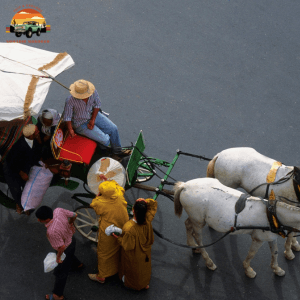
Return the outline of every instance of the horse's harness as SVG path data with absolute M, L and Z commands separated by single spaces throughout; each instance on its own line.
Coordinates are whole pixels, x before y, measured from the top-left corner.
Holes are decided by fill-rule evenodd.
M 293 182 L 294 190 L 296 194 L 298 201 L 300 201 L 300 197 L 299 184 L 295 178 L 295 174 L 294 169 L 288 173 L 283 177 L 274 182 L 277 170 L 282 164 L 279 162 L 275 162 L 272 167 L 267 177 L 267 182 L 259 185 L 253 189 L 248 193 L 251 195 L 242 194 L 236 203 L 235 208 L 235 223 L 233 229 L 233 231 L 240 229 L 257 229 L 268 230 L 279 235 L 284 238 L 291 232 L 300 232 L 298 229 L 288 226 L 283 225 L 278 219 L 276 212 L 276 207 L 278 200 L 275 199 L 275 195 L 272 189 L 270 196 L 269 195 L 269 190 L 271 185 L 281 184 L 286 182 L 292 178 Z M 266 212 L 270 227 L 238 227 L 236 226 L 238 214 L 245 208 L 245 204 L 248 198 L 252 195 L 254 191 L 265 184 L 266 186 L 266 191 L 264 199 L 260 198 L 264 205 L 266 205 Z M 278 197 L 294 204 L 296 204 L 300 202 L 295 202 L 281 196 Z
M 288 199 L 284 197 L 278 197 L 284 199 L 289 202 L 295 204 L 300 202 L 300 192 L 298 188 L 299 184 L 295 178 L 294 170 L 288 173 L 283 177 L 276 181 L 263 183 L 251 190 L 249 194 L 242 194 L 237 201 L 235 205 L 235 217 L 234 226 L 222 236 L 217 240 L 209 244 L 201 246 L 190 246 L 178 243 L 175 242 L 167 238 L 160 233 L 154 229 L 155 234 L 161 238 L 175 245 L 186 248 L 190 248 L 195 249 L 208 247 L 216 243 L 227 236 L 228 234 L 232 233 L 237 230 L 256 230 L 271 231 L 271 232 L 279 235 L 284 238 L 288 236 L 292 232 L 296 232 L 300 233 L 300 231 L 296 228 L 284 225 L 278 220 L 276 212 L 276 207 L 278 200 L 276 200 L 274 195 L 269 197 L 269 189 L 271 185 L 281 184 L 286 182 L 292 178 L 295 192 L 297 196 L 299 202 L 295 202 Z M 266 207 L 266 212 L 269 223 L 269 226 L 264 227 L 262 226 L 237 226 L 237 220 L 238 214 L 242 212 L 246 205 L 247 200 L 255 190 L 264 185 L 266 185 L 265 199 L 258 197 Z
M 234 227 L 231 228 L 231 232 L 238 230 L 243 230 L 250 229 L 248 230 L 258 229 L 266 231 L 270 231 L 279 235 L 284 238 L 288 236 L 292 232 L 300 232 L 297 228 L 292 227 L 284 225 L 280 222 L 277 216 L 276 211 L 276 207 L 278 200 L 266 200 L 258 197 L 266 207 L 266 212 L 267 216 L 270 226 L 266 227 L 258 226 L 237 226 L 237 220 L 238 214 L 244 210 L 247 199 L 252 196 L 247 194 L 242 194 L 237 201 L 235 207 L 235 216 Z

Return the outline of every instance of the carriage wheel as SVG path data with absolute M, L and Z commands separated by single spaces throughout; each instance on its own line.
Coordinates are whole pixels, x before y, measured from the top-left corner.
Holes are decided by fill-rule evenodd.
M 98 240 L 99 218 L 99 217 L 95 212 L 93 208 L 85 206 L 79 206 L 75 211 L 78 215 L 74 223 L 75 227 L 79 233 L 88 239 L 94 242 L 97 242 Z
M 138 183 L 145 182 L 151 179 L 154 175 L 155 166 L 150 162 L 148 161 L 143 161 L 143 162 L 139 164 L 139 166 L 137 170 L 137 177 L 136 182 Z

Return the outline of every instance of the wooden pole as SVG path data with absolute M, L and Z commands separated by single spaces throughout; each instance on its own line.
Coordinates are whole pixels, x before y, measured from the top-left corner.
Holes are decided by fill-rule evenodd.
M 138 183 L 136 183 L 131 187 L 135 187 L 136 188 L 145 190 L 150 191 L 156 192 L 157 187 L 154 187 Z M 174 191 L 164 189 L 161 191 L 169 195 L 173 195 L 175 194 Z

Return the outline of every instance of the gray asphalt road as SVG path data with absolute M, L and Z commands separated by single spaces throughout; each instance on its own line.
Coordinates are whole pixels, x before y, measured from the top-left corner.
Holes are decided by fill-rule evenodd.
M 239 146 L 248 146 L 287 165 L 300 165 L 298 129 L 299 62 L 299 23 L 300 3 L 293 0 L 280 1 L 258 0 L 249 1 L 233 0 L 196 0 L 85 1 L 67 0 L 43 1 L 27 3 L 39 7 L 51 28 L 51 32 L 45 34 L 49 43 L 33 46 L 56 52 L 68 52 L 76 63 L 74 67 L 58 76 L 58 80 L 68 85 L 81 78 L 93 82 L 101 96 L 103 110 L 110 112 L 110 118 L 118 125 L 123 144 L 127 145 L 136 140 L 139 131 L 143 130 L 146 141 L 146 153 L 151 156 L 171 161 L 175 155 L 176 149 L 206 156 L 210 158 L 223 149 Z M 244 274 L 242 264 L 251 242 L 248 236 L 228 237 L 207 250 L 218 267 L 214 272 L 207 269 L 202 258 L 192 254 L 190 250 L 176 247 L 156 237 L 153 249 L 153 258 L 151 286 L 148 291 L 137 292 L 125 290 L 114 277 L 103 286 L 89 280 L 86 274 L 96 270 L 96 255 L 94 245 L 76 233 L 78 239 L 77 254 L 87 266 L 83 273 L 70 275 L 65 292 L 68 299 L 258 299 L 299 299 L 299 253 L 293 261 L 286 261 L 283 254 L 283 238 L 279 240 L 279 265 L 287 272 L 284 278 L 275 277 L 270 268 L 270 254 L 267 244 L 260 249 L 252 264 L 257 273 L 256 279 L 249 279 Z M 50 292 L 53 284 L 53 275 L 43 273 L 42 261 L 51 248 L 45 236 L 45 230 L 34 217 L 18 216 L 12 211 L 0 206 L 0 300 L 43 299 L 45 293 Z M 175 217 L 172 203 L 168 199 L 158 197 L 159 209 L 152 226 L 178 242 L 185 243 L 184 215 L 181 219 Z M 172 173 L 173 178 L 183 181 L 205 176 L 207 163 L 195 159 L 181 157 Z M 76 208 L 79 204 L 71 199 L 72 193 L 60 188 L 51 188 L 47 192 L 43 203 L 53 207 Z M 3 30 L 10 22 L 17 7 L 26 3 L 13 0 L 1 4 L 0 17 L 2 30 L 0 36 L 1 42 L 17 38 Z M 43 107 L 55 108 L 62 111 L 68 91 L 53 82 Z M 131 189 L 126 195 L 132 203 L 139 196 L 149 196 L 153 194 Z M 220 235 L 206 228 L 205 241 L 210 242 Z M 153 179 L 149 184 L 156 185 L 158 181 Z M 34 34 L 32 40 L 39 40 Z

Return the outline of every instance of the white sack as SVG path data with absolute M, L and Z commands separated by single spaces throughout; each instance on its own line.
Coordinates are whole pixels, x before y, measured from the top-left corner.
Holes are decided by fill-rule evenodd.
M 29 179 L 26 184 L 22 193 L 21 203 L 25 211 L 32 209 L 34 209 L 40 205 L 45 194 L 47 190 L 50 185 L 53 175 L 50 170 L 45 168 L 44 164 L 40 162 L 42 165 L 41 167 L 37 166 L 32 167 L 29 173 Z
M 113 224 L 109 226 L 105 229 L 105 233 L 108 237 L 109 236 L 113 233 L 122 235 L 120 234 L 122 234 L 122 229 L 121 229 L 117 227 L 113 225 L 115 224 Z
M 56 261 L 56 257 L 57 257 L 56 253 L 52 252 L 49 252 L 44 260 L 44 272 L 46 273 L 51 271 L 55 268 L 57 267 L 58 263 Z M 66 256 L 65 253 L 62 253 L 61 259 L 62 261 L 64 260 Z

